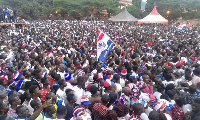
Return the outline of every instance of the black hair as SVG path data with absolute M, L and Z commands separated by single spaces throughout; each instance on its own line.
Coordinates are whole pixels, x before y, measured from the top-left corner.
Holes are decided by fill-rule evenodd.
M 103 103 L 107 104 L 110 100 L 110 98 L 108 94 L 106 94 L 102 95 L 102 99 L 101 97 L 102 103 Z
M 116 83 L 120 80 L 120 76 L 118 74 L 114 74 L 113 76 L 113 80 L 114 79 Z
M 200 104 L 200 98 L 198 97 L 196 98 L 194 98 L 193 101 L 194 102 L 198 104 Z
M 18 96 L 14 93 L 18 93 L 14 90 L 13 90 L 8 93 L 8 97 L 11 96 Z
M 176 93 L 175 90 L 169 90 L 165 93 L 170 97 L 168 98 L 173 99 Z
M 30 81 L 26 81 L 25 84 L 25 89 L 29 89 L 32 84 L 32 82 Z
M 169 96 L 168 95 L 164 93 L 164 95 L 163 93 L 160 97 L 160 99 L 164 99 L 168 101 L 169 101 Z
M 81 84 L 85 81 L 84 77 L 80 76 L 77 78 L 77 84 L 79 85 L 83 85 Z
M 34 99 L 30 102 L 30 106 L 33 108 L 36 108 L 34 107 L 38 106 L 38 101 L 40 100 L 36 99 Z
M 149 119 L 150 120 L 159 120 L 159 113 L 158 112 L 154 110 L 155 111 L 152 111 L 150 112 L 148 117 Z
M 61 78 L 60 74 L 55 74 L 54 76 L 54 80 L 57 81 L 61 79 Z
M 98 77 L 98 74 L 94 74 L 93 79 L 94 82 L 96 82 Z
M 24 106 L 22 105 L 21 105 L 16 108 L 16 112 L 19 116 L 19 114 L 21 110 Z
M 193 73 L 197 76 L 199 76 L 200 74 L 200 68 L 197 68 L 193 70 Z
M 161 84 L 157 86 L 157 91 L 162 93 L 165 89 L 165 88 L 164 84 Z
M 66 89 L 65 92 L 66 96 L 67 95 L 72 91 L 74 90 L 71 89 Z
M 34 70 L 32 74 L 32 75 L 36 77 L 37 76 L 41 73 L 40 72 L 39 70 Z
M 179 98 L 175 100 L 176 104 L 180 107 L 182 107 L 185 103 L 185 98 L 183 97 L 179 97 Z
M 171 90 L 175 88 L 174 84 L 171 83 L 167 85 L 165 89 L 166 93 L 168 90 Z
M 110 102 L 110 103 L 114 103 L 117 98 L 117 93 L 113 92 L 109 94 Z
M 68 102 L 69 102 L 74 98 L 74 94 L 68 94 L 67 97 Z
M 57 115 L 64 115 L 67 111 L 66 107 L 62 105 L 60 105 L 57 109 Z
M 196 87 L 194 85 L 190 85 L 192 86 L 189 86 L 189 90 L 188 90 L 190 94 L 194 94 L 196 91 Z
M 95 85 L 91 85 L 90 88 L 91 95 L 92 94 L 96 94 L 98 89 Z
M 172 79 L 172 75 L 169 73 L 168 72 L 165 76 L 165 78 L 167 81 L 171 81 Z
M 133 71 L 137 72 L 136 71 L 138 70 L 138 66 L 136 65 L 133 66 Z
M 29 92 L 32 96 L 36 88 L 38 88 L 38 86 L 36 85 L 31 85 L 29 89 Z
M 15 102 L 16 99 L 15 98 L 19 96 L 13 95 L 12 95 L 8 97 L 8 101 L 11 106 L 13 102 Z
M 140 115 L 140 113 L 138 113 L 142 111 L 140 110 L 142 106 L 142 104 L 140 103 L 136 103 L 133 105 L 133 109 L 134 113 L 137 113 L 135 114 Z
M 65 82 L 65 80 L 64 79 L 60 79 L 58 82 L 58 83 L 60 86 L 64 84 Z
M 41 80 L 41 83 L 44 84 L 45 84 L 46 80 L 48 80 L 47 77 L 43 77 Z
M 51 99 L 53 93 L 51 92 L 50 92 L 46 94 L 45 97 L 47 100 Z

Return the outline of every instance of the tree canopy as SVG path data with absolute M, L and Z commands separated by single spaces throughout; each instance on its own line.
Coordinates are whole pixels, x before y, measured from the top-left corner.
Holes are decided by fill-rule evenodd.
M 64 17 L 65 15 L 74 16 L 72 17 L 76 18 L 79 16 L 91 17 L 93 12 L 94 14 L 95 12 L 95 17 L 97 17 L 101 14 L 102 10 L 107 10 L 108 16 L 108 18 L 111 14 L 115 15 L 120 12 L 120 9 L 117 7 L 120 6 L 119 0 L 0 0 L 0 4 L 6 6 L 17 9 L 18 11 L 19 16 L 26 19 L 30 19 L 32 20 L 40 18 L 40 16 L 47 16 L 51 14 L 59 14 Z M 138 18 L 141 18 L 150 13 L 156 3 L 157 8 L 159 12 L 162 16 L 167 17 L 166 12 L 166 11 L 170 11 L 170 16 L 169 14 L 170 19 L 176 19 L 180 17 L 184 19 L 193 19 L 200 18 L 200 1 L 198 0 L 148 0 L 146 7 L 146 11 L 144 12 L 143 13 L 140 9 L 141 5 L 141 0 L 133 0 L 133 5 L 127 7 L 128 11 L 134 16 Z

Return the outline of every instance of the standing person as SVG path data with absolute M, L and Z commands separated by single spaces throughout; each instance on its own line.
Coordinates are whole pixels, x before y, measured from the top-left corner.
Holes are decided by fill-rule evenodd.
M 45 108 L 44 109 L 44 116 L 43 120 L 52 120 L 56 118 L 52 115 L 55 113 L 56 113 L 55 107 L 52 105 L 49 106 Z
M 46 101 L 46 97 L 45 97 L 47 93 L 51 92 L 49 79 L 46 77 L 45 77 L 41 79 L 41 83 L 43 84 L 43 88 L 41 90 L 41 94 L 40 99 L 41 97 L 41 102 L 42 102 Z
M 19 96 L 14 95 L 10 96 L 9 96 L 8 100 L 10 105 L 12 106 L 10 107 L 8 112 L 7 115 L 12 119 L 10 120 L 15 120 L 16 119 L 18 115 L 17 116 L 16 109 L 19 104 L 20 106 L 21 100 L 20 101 Z
M 66 104 L 67 112 L 66 117 L 65 115 L 65 120 L 70 120 L 73 116 L 73 110 L 75 106 L 76 100 L 76 96 L 75 98 L 74 94 L 68 94 L 67 96 L 68 104 Z
M 57 91 L 56 94 L 58 97 L 58 99 L 62 101 L 63 103 L 64 101 L 66 96 L 65 91 L 65 89 L 64 89 L 67 85 L 66 81 L 63 79 L 62 79 L 58 81 L 58 83 L 60 87 Z
M 186 116 L 186 113 L 185 115 L 182 108 L 184 104 L 184 101 L 185 103 L 184 97 L 180 97 L 175 100 L 176 104 L 173 105 L 170 111 L 170 114 L 173 120 L 185 120 Z
M 74 94 L 76 98 L 77 99 L 76 104 L 80 105 L 81 103 L 81 98 L 84 94 L 83 86 L 84 88 L 85 86 L 85 81 L 84 77 L 80 76 L 77 78 L 77 85 L 73 87 Z
M 199 117 L 200 117 L 200 98 L 194 98 L 193 101 L 192 108 L 192 112 L 190 118 L 190 120 L 194 120 L 194 118 Z
M 151 81 L 148 75 L 144 74 L 142 77 L 144 82 L 145 82 L 146 86 L 143 90 L 144 92 L 149 94 L 153 94 L 153 92 L 152 79 Z
M 106 107 L 108 103 L 110 100 L 109 95 L 107 94 L 106 94 L 102 95 L 102 97 L 101 101 L 103 102 L 100 103 L 95 103 L 93 107 L 92 113 L 94 116 L 94 120 L 106 120 L 106 116 L 108 109 L 107 107 Z
M 133 106 L 133 111 L 134 111 L 132 115 L 127 119 L 130 120 L 141 120 L 141 119 L 140 115 L 144 112 L 144 108 L 143 108 L 142 104 L 138 103 L 135 103 Z
M 29 110 L 29 114 L 32 114 L 34 110 L 31 106 L 31 104 L 30 106 L 31 101 L 36 99 L 40 101 L 41 101 L 39 97 L 41 96 L 41 92 L 38 87 L 37 85 L 32 85 L 29 89 L 29 91 L 31 95 L 31 100 L 29 102 L 28 106 L 27 106 Z
M 7 115 L 7 113 L 9 109 L 8 104 L 6 103 L 2 103 L 4 102 L 0 103 L 0 115 Z
M 9 10 L 10 9 L 6 8 L 2 11 L 4 11 L 5 18 L 5 22 L 8 22 L 6 23 L 10 22 L 10 15 Z
M 98 88 L 94 85 L 91 85 L 90 87 L 90 91 L 92 95 L 91 96 L 89 99 L 89 101 L 91 102 L 91 106 L 90 104 L 89 108 L 91 111 L 93 106 L 95 103 L 100 103 L 101 102 L 101 98 L 97 93 Z
M 57 113 L 56 111 L 57 115 L 57 118 L 60 120 L 65 120 L 65 117 L 67 113 L 67 110 L 65 106 L 62 105 L 57 108 Z

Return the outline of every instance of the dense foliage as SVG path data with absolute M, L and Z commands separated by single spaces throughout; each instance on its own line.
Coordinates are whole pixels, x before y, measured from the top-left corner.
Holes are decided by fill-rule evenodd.
M 119 4 L 118 0 L 0 0 L 0 4 L 6 6 L 8 6 L 12 8 L 16 8 L 19 12 L 19 16 L 23 18 L 30 19 L 37 19 L 41 16 L 49 16 L 50 14 L 55 15 L 55 14 L 59 14 L 63 17 L 66 15 L 73 16 L 75 19 L 79 16 L 84 16 L 88 18 L 93 14 L 91 13 L 95 13 L 95 17 L 99 17 L 101 14 L 102 10 L 107 10 L 108 14 L 108 18 L 111 14 L 116 14 L 120 12 L 120 9 L 117 7 L 121 5 L 122 4 Z M 170 13 L 169 18 L 172 19 L 176 19 L 180 17 L 181 17 L 185 19 L 191 19 L 200 18 L 200 0 L 148 0 L 146 7 L 146 11 L 142 12 L 140 9 L 141 0 L 133 0 L 133 5 L 127 7 L 128 11 L 134 16 L 138 18 L 141 18 L 148 14 L 152 10 L 154 5 L 156 5 L 159 12 L 165 17 L 167 17 L 166 13 L 169 9 Z

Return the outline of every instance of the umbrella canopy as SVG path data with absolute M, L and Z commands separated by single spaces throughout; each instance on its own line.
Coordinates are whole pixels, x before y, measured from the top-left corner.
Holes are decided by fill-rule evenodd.
M 155 23 L 168 24 L 168 20 L 161 16 L 158 12 L 155 6 L 151 13 L 142 19 L 138 21 L 138 24 L 149 23 Z
M 127 11 L 126 7 L 124 7 L 122 11 L 123 12 L 121 12 L 117 15 L 112 17 L 109 19 L 107 20 L 115 22 L 126 21 L 124 22 L 128 21 L 130 22 L 133 21 L 131 22 L 138 21 L 138 19 L 133 16 Z

